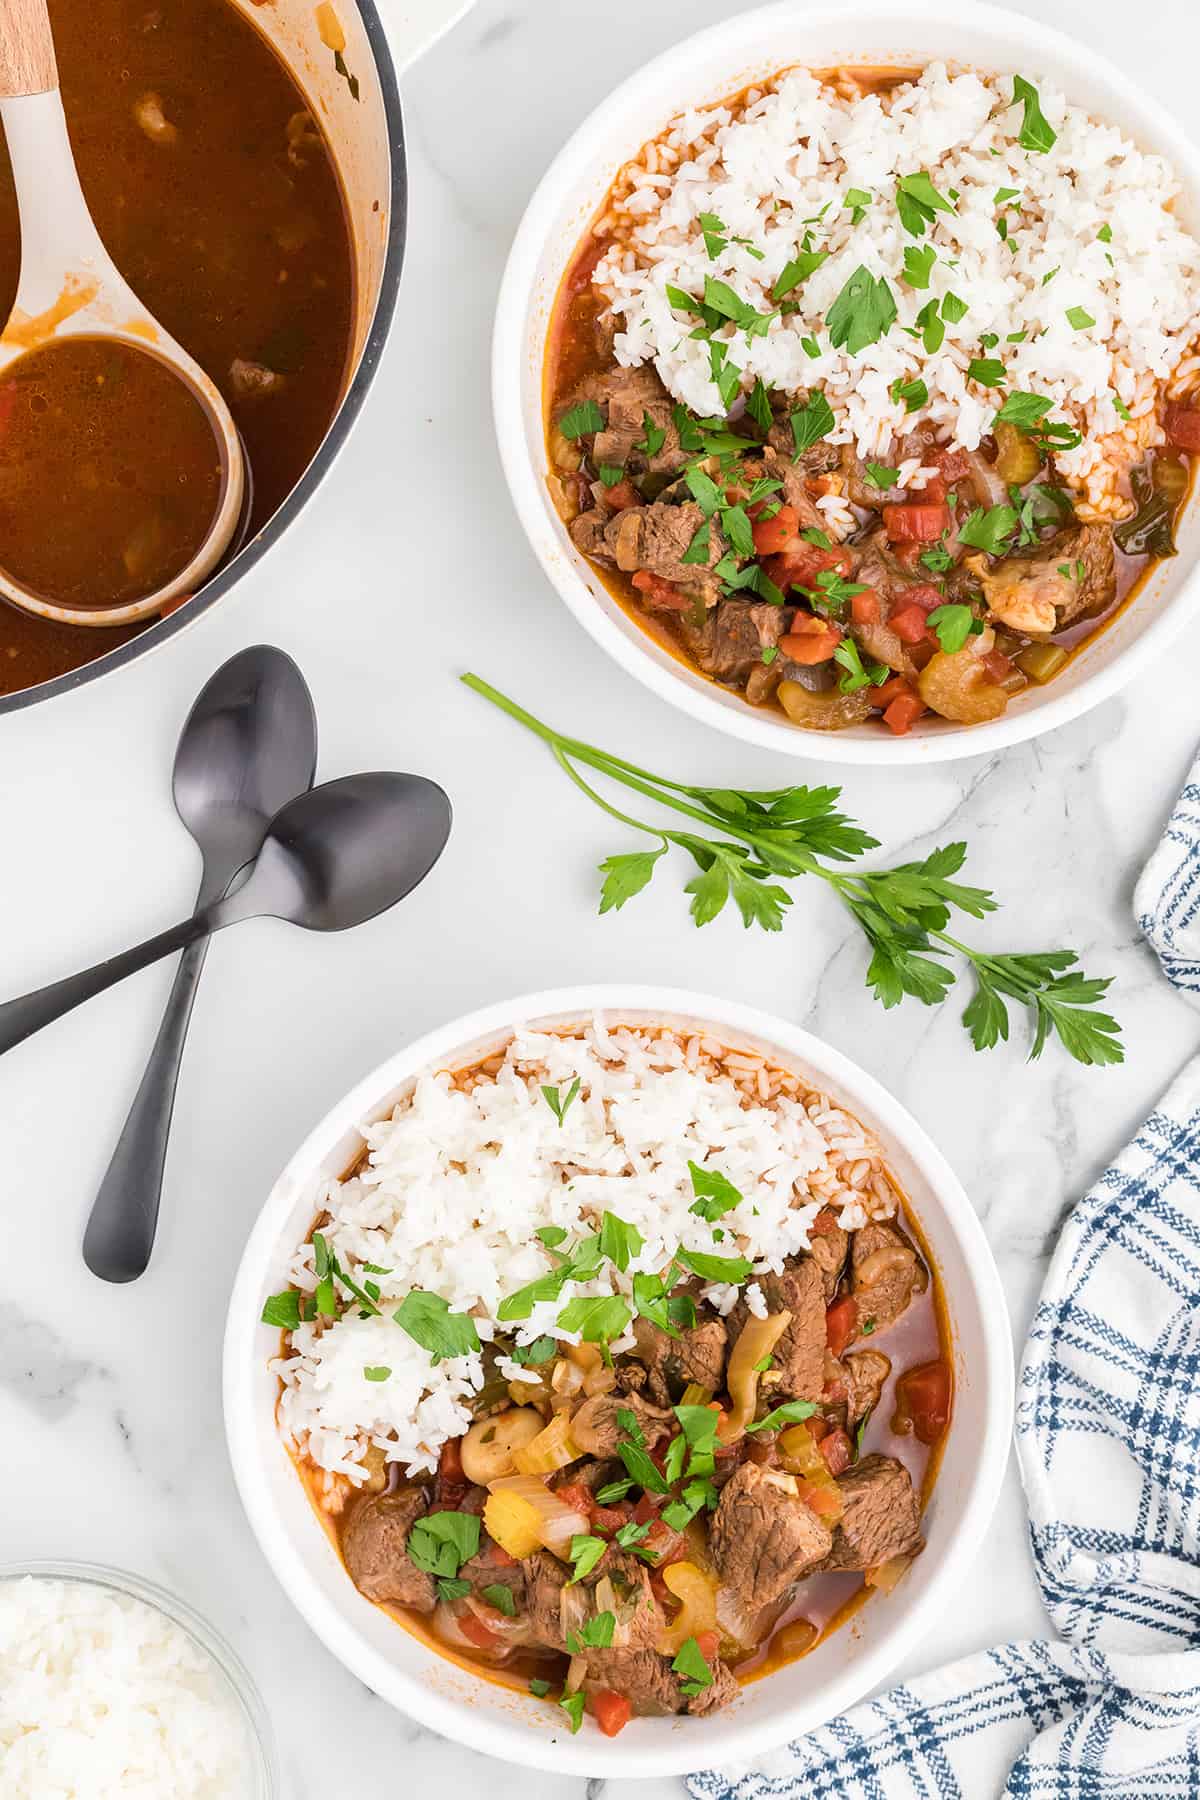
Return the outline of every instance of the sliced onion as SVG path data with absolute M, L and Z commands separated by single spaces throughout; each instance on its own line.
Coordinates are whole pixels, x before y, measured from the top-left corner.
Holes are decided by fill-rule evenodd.
M 911 1248 L 901 1245 L 885 1245 L 867 1255 L 855 1272 L 855 1287 L 871 1286 L 890 1273 L 915 1265 L 917 1255 Z
M 660 1634 L 657 1647 L 662 1654 L 676 1655 L 687 1640 L 713 1629 L 718 1623 L 716 1604 L 717 1585 L 714 1575 L 686 1561 L 672 1564 L 662 1571 L 662 1579 L 668 1589 L 681 1603 L 679 1612 Z
M 489 1485 L 489 1492 L 514 1491 L 538 1513 L 540 1539 L 545 1548 L 566 1560 L 569 1543 L 573 1536 L 587 1534 L 589 1522 L 586 1514 L 568 1505 L 535 1475 L 520 1474 L 500 1478 Z
M 977 501 L 986 508 L 1008 503 L 1009 497 L 1007 489 L 995 469 L 979 451 L 970 451 L 966 453 L 971 470 L 970 479 Z
M 585 1656 L 576 1655 L 571 1658 L 564 1687 L 567 1693 L 577 1692 L 582 1686 L 587 1673 L 587 1660 Z
M 914 1560 L 913 1554 L 896 1555 L 872 1569 L 867 1570 L 864 1575 L 864 1585 L 890 1594 L 895 1588 Z
M 733 1406 L 718 1428 L 718 1436 L 723 1443 L 729 1443 L 741 1435 L 754 1416 L 758 1401 L 759 1372 L 757 1365 L 770 1355 L 791 1322 L 791 1313 L 785 1310 L 765 1318 L 750 1316 L 743 1327 L 733 1348 L 728 1364 L 727 1385 Z
M 752 1614 L 747 1611 L 733 1588 L 723 1585 L 717 1588 L 715 1600 L 716 1620 L 723 1634 L 741 1647 L 751 1648 L 757 1645 L 760 1635 L 758 1629 L 759 1614 Z

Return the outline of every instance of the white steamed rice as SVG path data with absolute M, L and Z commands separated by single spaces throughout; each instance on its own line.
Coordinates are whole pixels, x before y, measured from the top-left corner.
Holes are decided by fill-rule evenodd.
M 1044 395 L 1084 437 L 1081 446 L 1057 455 L 1057 466 L 1094 516 L 1120 516 L 1129 506 L 1115 490 L 1121 471 L 1162 438 L 1155 408 L 1165 385 L 1197 376 L 1192 350 L 1200 333 L 1200 247 L 1171 211 L 1181 188 L 1172 167 L 1040 83 L 1040 103 L 1058 139 L 1047 154 L 1021 148 L 1012 78 L 949 73 L 940 62 L 882 96 L 858 91 L 848 71 L 836 89 L 803 70 L 785 73 L 768 92 L 752 91 L 741 106 L 689 111 L 623 171 L 596 232 L 618 240 L 594 276 L 619 318 L 616 358 L 628 366 L 653 360 L 670 393 L 702 415 L 724 412 L 711 375 L 708 349 L 666 297 L 668 283 L 698 296 L 709 273 L 727 282 L 760 313 L 773 310 L 771 291 L 808 230 L 829 259 L 787 298 L 801 307 L 752 339 L 730 325 L 724 334 L 746 390 L 759 375 L 770 389 L 823 389 L 837 417 L 834 442 L 854 440 L 862 456 L 887 456 L 896 437 L 929 419 L 947 442 L 972 451 L 987 431 L 1003 394 L 965 376 L 984 334 L 995 334 L 1008 388 Z M 824 319 L 858 265 L 889 282 L 899 317 L 882 339 L 854 357 L 831 345 Z M 919 240 L 904 231 L 896 206 L 897 180 L 920 170 L 956 202 Z M 922 308 L 951 292 L 970 309 L 933 354 L 908 333 Z M 905 281 L 904 250 L 920 242 L 938 252 L 926 289 Z M 716 214 L 730 242 L 715 260 L 707 255 L 698 215 Z M 911 413 L 890 392 L 895 382 L 925 381 L 929 401 Z M 851 186 L 872 196 L 857 226 L 844 202 Z M 1080 330 L 1067 317 L 1076 307 L 1095 322 Z M 901 486 L 922 484 L 913 468 L 902 472 Z
M 413 1472 L 435 1468 L 441 1446 L 471 1424 L 470 1400 L 485 1380 L 481 1353 L 437 1363 L 391 1317 L 399 1301 L 414 1287 L 438 1293 L 458 1312 L 471 1311 L 482 1343 L 492 1340 L 502 1299 L 555 1267 L 536 1230 L 562 1226 L 572 1241 L 595 1230 L 605 1209 L 639 1229 L 645 1245 L 623 1273 L 607 1262 L 596 1280 L 571 1285 L 560 1300 L 540 1302 L 515 1330 L 521 1344 L 545 1334 L 575 1342 L 557 1323 L 557 1313 L 574 1294 L 630 1293 L 635 1271 L 662 1271 L 677 1248 L 751 1259 L 757 1272 L 780 1269 L 786 1257 L 806 1247 L 813 1217 L 828 1204 L 847 1228 L 896 1213 L 898 1200 L 875 1143 L 849 1114 L 760 1057 L 730 1052 L 709 1039 L 607 1024 L 599 1016 L 571 1035 L 517 1030 L 503 1055 L 456 1077 L 444 1070 L 424 1072 L 390 1117 L 365 1127 L 368 1159 L 350 1178 L 330 1184 L 317 1201 L 328 1217 L 320 1229 L 353 1279 L 378 1283 L 380 1316 L 362 1318 L 350 1307 L 337 1322 L 305 1323 L 291 1333 L 289 1354 L 279 1359 L 281 1429 L 320 1470 L 360 1484 L 369 1443 Z M 745 1198 L 720 1220 L 721 1238 L 694 1212 L 689 1160 L 721 1171 Z M 305 1294 L 316 1290 L 313 1245 L 297 1247 L 292 1278 Z M 560 1124 L 540 1091 L 546 1084 L 566 1094 L 577 1076 L 581 1090 Z M 737 1289 L 711 1284 L 705 1296 L 723 1312 L 735 1304 Z M 498 1366 L 509 1380 L 522 1379 L 522 1366 L 502 1356 Z M 763 1311 L 762 1293 L 751 1280 L 745 1292 L 753 1310 Z M 391 1371 L 384 1380 L 367 1380 L 367 1368 Z M 614 1352 L 633 1345 L 630 1335 L 613 1343 Z
M 144 1601 L 91 1582 L 27 1577 L 0 1580 L 0 1792 L 6 1800 L 251 1800 L 250 1750 L 244 1717 L 224 1674 L 181 1626 Z

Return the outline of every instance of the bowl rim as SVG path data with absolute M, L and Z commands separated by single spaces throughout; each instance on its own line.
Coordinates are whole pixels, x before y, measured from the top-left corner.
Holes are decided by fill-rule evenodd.
M 0 1562 L 0 1583 L 26 1578 L 75 1582 L 104 1588 L 137 1599 L 179 1625 L 217 1666 L 238 1702 L 255 1754 L 255 1800 L 275 1800 L 280 1793 L 277 1751 L 270 1717 L 258 1687 L 241 1658 L 221 1632 L 203 1615 L 178 1595 L 149 1578 L 129 1570 L 88 1560 L 36 1558 Z
M 254 1351 L 266 1273 L 276 1255 L 282 1222 L 334 1142 L 377 1112 L 380 1101 L 423 1068 L 529 1020 L 582 1018 L 594 1012 L 681 1015 L 758 1040 L 808 1064 L 845 1095 L 847 1105 L 871 1110 L 886 1143 L 902 1147 L 928 1181 L 961 1252 L 978 1313 L 982 1348 L 977 1396 L 984 1415 L 983 1448 L 964 1487 L 959 1523 L 928 1588 L 891 1632 L 826 1684 L 819 1705 L 806 1708 L 803 1700 L 738 1728 L 734 1718 L 722 1737 L 719 1760 L 752 1759 L 841 1713 L 878 1685 L 919 1642 L 984 1540 L 1006 1469 L 1012 1433 L 1015 1373 L 1009 1314 L 997 1268 L 978 1216 L 949 1164 L 914 1117 L 871 1075 L 834 1047 L 798 1026 L 760 1010 L 705 993 L 633 983 L 593 983 L 521 995 L 489 1005 L 434 1029 L 383 1061 L 328 1112 L 286 1164 L 253 1225 L 232 1288 L 224 1340 L 222 1382 L 227 1445 L 235 1483 L 258 1545 L 291 1602 L 331 1653 L 379 1696 L 452 1740 L 503 1759 L 556 1773 L 595 1776 L 683 1775 L 711 1765 L 714 1753 L 703 1733 L 679 1732 L 669 1741 L 622 1748 L 620 1740 L 542 1736 L 513 1720 L 496 1718 L 420 1684 L 366 1641 L 306 1575 L 302 1556 L 278 1520 L 262 1461 L 254 1388 Z
M 990 722 L 901 737 L 805 731 L 745 703 L 735 706 L 714 684 L 694 685 L 652 654 L 647 634 L 628 635 L 605 611 L 548 523 L 543 496 L 545 473 L 528 456 L 523 425 L 526 326 L 529 301 L 548 226 L 577 183 L 581 169 L 608 161 L 612 114 L 653 95 L 677 59 L 737 42 L 759 25 L 819 27 L 834 23 L 850 32 L 860 23 L 943 22 L 948 34 L 947 58 L 952 61 L 953 30 L 965 15 L 948 0 L 928 0 L 918 8 L 909 0 L 828 0 L 800 10 L 793 0 L 778 0 L 720 22 L 675 43 L 606 94 L 556 153 L 526 206 L 509 252 L 498 295 L 492 336 L 492 407 L 500 458 L 518 519 L 544 573 L 578 622 L 609 656 L 651 692 L 699 721 L 742 741 L 808 760 L 855 765 L 929 765 L 988 755 L 1054 730 L 1114 696 L 1144 671 L 1200 613 L 1200 573 L 1194 565 L 1169 605 L 1158 609 L 1109 663 L 1082 677 L 1076 688 Z M 1170 138 L 1173 166 L 1200 201 L 1200 151 L 1176 120 L 1107 58 L 1066 32 L 1006 8 L 974 0 L 966 16 L 970 25 L 1008 34 L 1031 60 L 1044 50 L 1070 59 L 1083 77 L 1112 92 L 1140 124 Z
M 0 697 L 0 718 L 72 692 L 155 652 L 197 622 L 258 563 L 308 503 L 333 466 L 359 416 L 381 360 L 395 312 L 407 241 L 408 186 L 406 145 L 399 85 L 385 26 L 374 0 L 352 0 L 360 15 L 376 69 L 384 112 L 390 173 L 388 240 L 372 317 L 359 359 L 326 431 L 300 478 L 265 524 L 188 601 L 123 644 L 60 676 Z

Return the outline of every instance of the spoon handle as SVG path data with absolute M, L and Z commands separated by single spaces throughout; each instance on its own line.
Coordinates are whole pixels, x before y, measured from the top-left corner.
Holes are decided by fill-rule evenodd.
M 83 1252 L 86 1265 L 96 1276 L 113 1283 L 138 1279 L 148 1266 L 156 1234 L 169 1136 L 186 1035 L 210 939 L 203 938 L 190 944 L 182 954 L 164 1015 L 141 1082 L 95 1200 L 84 1235 Z
M 51 91 L 59 87 L 52 33 L 46 0 L 3 0 L 0 10 L 0 99 L 19 98 Z
M 145 967 L 207 935 L 215 926 L 214 909 L 206 909 L 184 922 L 111 959 L 0 1005 L 0 1054 L 11 1049 L 70 1010 Z

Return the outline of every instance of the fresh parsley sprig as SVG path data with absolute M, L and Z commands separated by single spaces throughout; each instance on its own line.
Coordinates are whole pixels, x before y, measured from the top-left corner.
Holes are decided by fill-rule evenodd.
M 1008 1001 L 1025 1007 L 1035 1027 L 1030 1057 L 1038 1058 L 1052 1032 L 1075 1060 L 1092 1066 L 1119 1063 L 1125 1059 L 1117 1022 L 1097 1007 L 1111 980 L 1086 977 L 1073 950 L 1007 954 L 979 952 L 946 930 L 954 911 L 978 919 L 998 908 L 992 893 L 955 881 L 967 854 L 963 843 L 942 846 L 921 861 L 875 871 L 842 868 L 879 844 L 837 807 L 841 789 L 832 787 L 745 791 L 678 783 L 580 740 L 560 734 L 474 674 L 464 674 L 463 683 L 546 742 L 562 770 L 590 800 L 617 821 L 655 841 L 653 848 L 606 857 L 600 911 L 617 910 L 648 885 L 670 847 L 682 849 L 700 870 L 686 885 L 695 924 L 710 923 L 732 899 L 746 924 L 779 931 L 793 897 L 778 881 L 813 875 L 828 883 L 859 924 L 872 950 L 866 983 L 886 1009 L 908 995 L 930 1006 L 944 1000 L 957 975 L 946 959 L 958 955 L 971 965 L 976 989 L 962 1017 L 977 1051 L 1008 1039 Z M 584 777 L 585 767 L 705 828 L 704 833 L 648 823 L 611 805 Z

